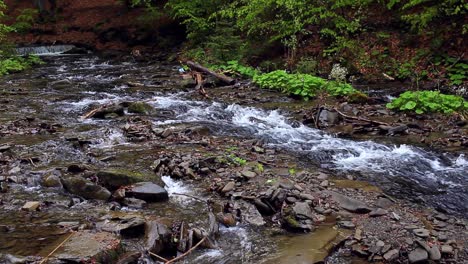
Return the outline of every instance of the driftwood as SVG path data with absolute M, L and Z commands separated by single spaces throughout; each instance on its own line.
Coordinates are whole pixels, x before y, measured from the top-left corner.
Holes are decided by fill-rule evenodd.
M 194 77 L 195 79 L 197 84 L 195 88 L 196 89 L 198 90 L 200 94 L 209 99 L 210 99 L 209 95 L 207 93 L 204 89 L 203 86 L 203 82 L 202 75 L 200 73 L 196 72 L 194 73 Z
M 217 73 L 197 63 L 191 61 L 187 61 L 186 64 L 193 70 L 199 71 L 210 75 L 218 79 L 227 84 L 231 85 L 235 83 L 235 81 L 234 79 L 227 76 L 226 75 Z
M 373 124 L 389 126 L 391 125 L 388 123 L 372 120 L 364 118 L 353 116 L 347 115 L 338 110 L 339 109 L 334 108 L 335 111 L 343 117 L 349 119 L 361 121 L 366 122 Z

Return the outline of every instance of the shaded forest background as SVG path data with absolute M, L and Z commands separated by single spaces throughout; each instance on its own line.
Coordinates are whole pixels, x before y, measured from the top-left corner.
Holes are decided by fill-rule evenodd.
M 386 79 L 416 82 L 429 81 L 427 85 L 436 86 L 441 84 L 460 85 L 466 84 L 467 16 L 468 4 L 461 0 L 430 1 L 426 0 L 362 0 L 356 1 L 344 0 L 322 1 L 300 0 L 216 0 L 212 1 L 186 0 L 153 1 L 149 0 L 55 1 L 29 1 L 7 0 L 6 21 L 10 24 L 18 23 L 18 17 L 23 23 L 10 39 L 20 45 L 43 44 L 73 44 L 107 52 L 115 50 L 121 51 L 138 49 L 149 54 L 164 52 L 180 59 L 192 59 L 207 65 L 220 65 L 233 60 L 256 66 L 267 72 L 285 68 L 291 71 L 316 75 L 327 75 L 336 63 L 344 66 L 355 79 L 368 81 Z M 43 3 L 41 12 L 32 12 L 38 9 L 37 2 Z

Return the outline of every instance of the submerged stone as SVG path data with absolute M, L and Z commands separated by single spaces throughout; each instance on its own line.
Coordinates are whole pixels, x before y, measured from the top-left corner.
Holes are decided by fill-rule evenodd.
M 132 102 L 128 107 L 128 111 L 129 113 L 144 114 L 146 115 L 152 113 L 154 110 L 154 108 L 150 105 L 144 102 Z
M 100 183 L 110 189 L 113 190 L 120 188 L 122 186 L 130 185 L 136 183 L 141 182 L 145 180 L 145 176 L 141 173 L 122 169 L 110 169 L 112 170 L 99 171 L 96 176 L 98 177 Z

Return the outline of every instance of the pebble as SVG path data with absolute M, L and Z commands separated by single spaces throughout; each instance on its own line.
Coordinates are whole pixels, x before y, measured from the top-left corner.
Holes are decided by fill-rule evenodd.
M 434 246 L 430 248 L 429 255 L 431 260 L 435 260 L 436 261 L 441 259 L 441 253 L 438 247 L 439 246 Z
M 382 197 L 380 197 L 376 202 L 376 206 L 380 208 L 386 209 L 392 206 L 393 204 L 394 203 L 390 200 L 386 198 Z
M 355 228 L 355 224 L 351 221 L 341 221 L 337 223 L 339 224 L 338 225 L 343 228 L 349 229 L 353 229 Z
M 36 201 L 30 201 L 23 205 L 22 210 L 29 211 L 36 211 L 39 207 L 40 203 Z
M 448 240 L 448 236 L 445 234 L 439 234 L 438 236 L 438 240 L 442 242 L 444 242 Z
M 221 191 L 222 193 L 226 193 L 232 191 L 235 187 L 235 183 L 233 182 L 228 182 L 223 188 Z
M 453 252 L 453 247 L 449 245 L 442 245 L 441 250 L 442 253 L 445 254 L 452 254 Z
M 325 187 L 327 187 L 329 185 L 329 181 L 327 180 L 325 180 L 321 182 L 320 185 L 320 186 Z
M 423 262 L 427 260 L 429 256 L 427 251 L 421 248 L 416 248 L 415 250 L 411 251 L 408 257 L 410 263 L 418 263 Z
M 413 232 L 416 236 L 423 238 L 425 238 L 429 237 L 429 230 L 425 229 L 414 229 Z
M 381 208 L 378 208 L 374 210 L 369 213 L 369 216 L 372 217 L 376 217 L 383 216 L 388 214 L 388 211 Z
M 290 204 L 292 204 L 296 202 L 298 200 L 295 198 L 290 196 L 286 198 L 286 202 Z
M 395 259 L 399 256 L 399 250 L 397 249 L 393 249 L 389 251 L 384 254 L 383 258 L 388 261 L 391 261 Z
M 245 177 L 250 179 L 256 177 L 256 173 L 251 171 L 245 170 L 241 172 L 241 175 Z

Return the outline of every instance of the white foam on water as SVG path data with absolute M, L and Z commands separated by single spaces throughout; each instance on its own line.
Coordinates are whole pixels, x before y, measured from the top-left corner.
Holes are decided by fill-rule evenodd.
M 463 156 L 452 160 L 450 164 L 443 162 L 435 155 L 420 148 L 406 145 L 394 146 L 389 146 L 369 141 L 355 141 L 337 138 L 316 129 L 299 124 L 293 126 L 288 117 L 276 110 L 268 111 L 251 107 L 246 107 L 235 104 L 225 105 L 216 102 L 210 103 L 195 101 L 189 101 L 178 98 L 178 94 L 170 96 L 156 96 L 152 104 L 157 108 L 168 109 L 176 112 L 177 116 L 176 120 L 158 121 L 155 125 L 164 125 L 182 122 L 205 122 L 212 123 L 219 127 L 238 127 L 246 129 L 252 134 L 265 139 L 271 145 L 302 152 L 306 155 L 318 155 L 326 158 L 323 162 L 332 164 L 335 168 L 347 171 L 359 171 L 383 173 L 392 176 L 418 177 L 453 185 L 460 185 L 451 181 L 451 176 L 447 173 L 464 174 L 465 179 L 468 163 Z
M 197 262 L 202 260 L 211 259 L 216 259 L 223 256 L 224 254 L 224 252 L 220 249 L 210 249 L 212 250 L 207 250 L 202 254 L 193 260 Z
M 168 176 L 162 176 L 161 179 L 165 184 L 165 188 L 168 193 L 170 198 L 179 203 L 186 204 L 193 203 L 194 199 L 187 196 L 179 195 L 175 195 L 178 194 L 189 194 L 191 193 L 191 189 L 186 185 L 181 182 L 183 181 L 177 181 Z
M 102 149 L 108 149 L 121 145 L 128 145 L 131 143 L 126 142 L 125 136 L 123 134 L 120 130 L 112 129 L 108 129 L 101 138 L 96 141 L 98 142 L 91 145 L 93 148 Z

